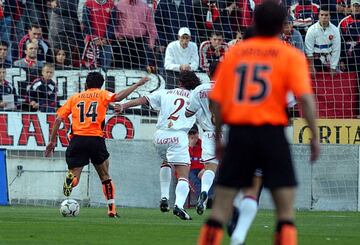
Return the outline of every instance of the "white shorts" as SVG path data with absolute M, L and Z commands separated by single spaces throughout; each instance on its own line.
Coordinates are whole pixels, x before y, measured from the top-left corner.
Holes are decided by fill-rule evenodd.
M 215 131 L 206 131 L 203 133 L 202 140 L 202 153 L 201 162 L 205 164 L 209 163 L 213 163 L 218 164 L 219 161 L 216 159 L 215 152 Z
M 183 131 L 157 130 L 154 135 L 154 140 L 153 142 L 159 155 L 162 159 L 162 160 L 166 161 L 170 164 L 177 165 L 190 165 L 190 159 L 187 132 Z

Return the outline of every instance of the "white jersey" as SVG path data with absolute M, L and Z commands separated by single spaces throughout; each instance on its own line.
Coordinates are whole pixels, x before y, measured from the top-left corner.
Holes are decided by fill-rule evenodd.
M 213 86 L 212 82 L 208 83 L 204 83 L 196 87 L 192 93 L 190 97 L 190 103 L 186 110 L 192 113 L 196 113 L 197 120 L 200 125 L 201 128 L 206 131 L 214 131 L 215 127 L 213 123 L 212 122 L 212 113 L 210 112 L 208 95 L 211 90 Z
M 307 32 L 305 38 L 305 50 L 308 57 L 312 57 L 316 54 L 321 54 L 320 59 L 323 64 L 330 64 L 332 69 L 336 69 L 340 58 L 341 45 L 341 41 L 339 29 L 334 25 L 330 22 L 328 27 L 323 28 L 318 21 L 310 27 Z
M 196 119 L 192 117 L 189 118 L 185 117 L 185 107 L 189 104 L 190 92 L 189 90 L 178 88 L 169 90 L 165 89 L 156 91 L 145 97 L 149 103 L 152 108 L 160 111 L 156 128 L 163 130 L 182 130 L 187 133 L 194 124 Z

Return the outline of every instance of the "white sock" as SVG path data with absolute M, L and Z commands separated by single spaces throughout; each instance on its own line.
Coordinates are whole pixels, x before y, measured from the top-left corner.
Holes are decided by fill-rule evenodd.
M 172 174 L 171 168 L 169 165 L 165 165 L 160 168 L 160 182 L 161 198 L 166 197 L 168 200 L 169 198 L 169 194 L 171 179 L 171 172 Z
M 188 180 L 183 178 L 179 178 L 176 186 L 175 193 L 176 196 L 175 201 L 175 205 L 179 206 L 178 207 L 183 209 L 184 204 L 187 198 L 189 191 L 189 187 Z
M 201 181 L 201 192 L 205 191 L 207 194 L 212 185 L 215 177 L 215 173 L 211 170 L 205 170 L 202 176 Z
M 241 202 L 239 210 L 240 212 L 238 221 L 231 237 L 231 245 L 236 244 L 241 244 L 245 242 L 246 236 L 249 229 L 256 215 L 258 207 L 257 201 L 252 198 L 247 197 L 245 196 L 243 200 Z
M 237 195 L 235 197 L 233 203 L 234 206 L 239 209 L 241 204 L 242 199 L 243 201 L 244 196 L 242 192 L 240 190 Z

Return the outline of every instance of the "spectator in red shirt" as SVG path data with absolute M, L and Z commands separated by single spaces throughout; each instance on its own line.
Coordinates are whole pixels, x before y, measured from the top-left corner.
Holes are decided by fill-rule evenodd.
M 191 162 L 190 170 L 189 175 L 189 180 L 190 184 L 194 190 L 195 191 L 196 199 L 197 200 L 200 194 L 201 190 L 201 177 L 204 171 L 204 165 L 200 161 L 202 153 L 201 140 L 199 137 L 198 126 L 197 128 L 196 123 L 190 130 L 188 133 L 189 143 L 189 150 Z
M 351 6 L 351 0 L 335 0 L 336 4 L 335 6 L 336 10 L 335 18 L 333 19 L 331 19 L 331 21 L 334 25 L 338 25 L 341 20 L 352 13 Z
M 84 24 L 85 43 L 85 47 L 83 57 L 83 62 L 87 61 L 89 66 L 97 67 L 99 64 L 105 71 L 111 67 L 112 59 L 112 50 L 109 39 L 113 37 L 113 26 L 111 22 L 112 15 L 116 14 L 115 10 L 115 6 L 113 0 L 86 0 L 85 5 L 83 10 L 82 21 L 83 26 Z M 97 61 L 96 56 L 96 50 L 99 51 L 99 58 Z M 94 44 L 94 50 L 92 50 L 92 54 L 89 54 L 90 49 Z
M 24 58 L 25 58 L 26 54 L 25 55 L 26 46 L 27 44 L 36 40 L 38 44 L 37 56 L 37 60 L 39 61 L 48 62 L 52 62 L 53 60 L 53 54 L 49 43 L 42 36 L 42 29 L 39 25 L 35 24 L 32 24 L 28 31 L 28 34 L 26 35 L 20 40 L 19 45 L 19 59 Z
M 225 52 L 228 48 L 228 44 L 224 41 L 222 33 L 218 32 L 213 32 L 209 40 L 202 43 L 201 44 L 199 49 L 200 63 L 200 67 L 202 70 L 207 72 L 209 68 L 209 66 L 212 62 L 217 61 L 223 56 Z
M 305 36 L 307 31 L 309 27 L 315 23 L 318 19 L 319 9 L 320 6 L 314 3 L 313 4 L 313 0 L 298 0 L 297 2 L 292 5 L 290 11 L 292 16 L 294 20 L 293 24 L 295 28 L 299 30 L 303 37 Z
M 196 23 L 197 31 L 196 37 L 199 38 L 193 40 L 199 44 L 209 39 L 214 31 L 223 32 L 225 36 L 226 41 L 229 41 L 233 38 L 230 23 L 230 16 L 232 12 L 237 3 L 224 0 L 201 0 L 197 1 L 193 1 L 193 7 L 194 15 Z
M 360 65 L 360 4 L 360 0 L 351 0 L 351 10 L 352 10 L 351 14 L 346 17 L 340 21 L 339 26 L 340 33 L 342 40 L 342 48 L 340 66 L 341 70 L 346 71 L 357 71 L 360 78 L 359 63 Z

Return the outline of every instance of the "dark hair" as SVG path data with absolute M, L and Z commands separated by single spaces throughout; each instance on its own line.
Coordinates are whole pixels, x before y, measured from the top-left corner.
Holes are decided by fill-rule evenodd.
M 223 33 L 219 31 L 213 31 L 212 33 L 211 31 L 211 36 L 210 37 L 216 36 L 220 36 L 223 37 Z
M 55 65 L 51 63 L 48 63 L 48 62 L 44 64 L 43 67 L 44 69 L 46 67 L 51 69 L 55 69 Z
M 99 72 L 91 72 L 87 75 L 86 80 L 86 85 L 87 89 L 94 88 L 101 88 L 104 82 L 104 78 L 102 74 Z
M 281 33 L 283 26 L 285 20 L 287 15 L 286 9 L 278 4 L 272 1 L 266 1 L 255 8 L 254 15 L 254 24 L 256 32 L 259 36 L 270 36 L 268 37 L 276 36 Z
M 194 135 L 198 133 L 199 133 L 198 127 L 195 123 L 189 131 L 188 134 L 190 135 Z
M 243 40 L 245 40 L 253 37 L 256 36 L 256 32 L 254 27 L 253 26 L 249 26 L 251 27 L 246 28 L 243 35 Z
M 29 30 L 32 30 L 33 28 L 38 29 L 42 29 L 42 27 L 38 24 L 33 23 L 33 25 L 32 23 L 29 27 Z
M 9 45 L 6 41 L 0 40 L 0 46 L 6 46 L 8 49 Z
M 68 53 L 65 49 L 59 48 L 55 48 L 54 51 L 55 64 L 57 64 L 56 62 L 56 58 L 57 54 L 61 51 L 64 51 L 65 54 L 65 58 L 64 65 L 69 65 L 71 64 L 68 58 L 69 54 Z
M 215 75 L 216 69 L 218 65 L 219 61 L 213 61 L 211 64 L 210 62 L 209 69 L 208 73 L 211 80 L 212 80 L 214 75 Z
M 329 5 L 321 5 L 320 8 L 320 10 L 330 12 L 330 10 Z
M 179 79 L 179 85 L 184 88 L 188 90 L 192 90 L 202 83 L 201 82 L 200 80 L 193 71 L 181 71 L 179 74 L 178 81 Z

